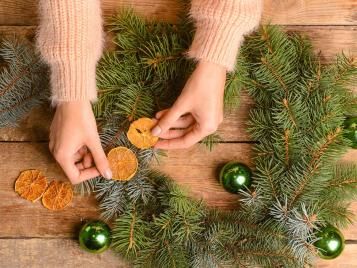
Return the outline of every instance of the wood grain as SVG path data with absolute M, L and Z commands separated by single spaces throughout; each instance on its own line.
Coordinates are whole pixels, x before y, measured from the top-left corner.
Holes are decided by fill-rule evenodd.
M 44 208 L 40 202 L 32 203 L 20 198 L 14 191 L 14 183 L 20 171 L 27 169 L 36 168 L 41 170 L 50 178 L 66 180 L 65 176 L 48 151 L 46 143 L 18 143 L 6 142 L 0 144 L 0 172 L 1 176 L 0 185 L 0 197 L 1 201 L 0 212 L 0 237 L 73 237 L 75 231 L 83 220 L 99 217 L 95 200 L 88 197 L 76 197 L 70 207 L 60 212 L 51 212 Z M 226 192 L 218 183 L 218 171 L 223 164 L 233 159 L 251 166 L 252 162 L 251 144 L 241 143 L 225 143 L 217 146 L 213 153 L 209 153 L 200 145 L 187 150 L 170 151 L 167 158 L 162 159 L 159 166 L 152 165 L 170 175 L 181 185 L 187 188 L 190 195 L 195 198 L 204 200 L 210 206 L 225 209 L 233 209 L 238 208 L 238 196 Z M 347 239 L 357 239 L 357 228 L 352 227 L 345 232 Z M 357 213 L 357 201 L 351 209 Z
M 96 255 L 88 253 L 79 248 L 77 241 L 70 239 L 44 239 L 38 238 L 24 239 L 20 238 L 18 239 L 0 239 L 0 259 L 1 267 L 25 267 L 24 264 L 29 268 L 44 268 L 51 267 L 55 268 L 70 267 L 78 267 L 95 268 L 99 267 L 114 268 L 124 268 L 131 267 L 126 262 L 113 252 L 109 250 L 101 254 Z M 347 244 L 341 256 L 333 260 L 325 260 L 317 259 L 315 267 L 320 268 L 353 268 L 357 267 L 355 260 L 355 254 L 357 251 L 357 244 Z
M 336 53 L 343 51 L 351 55 L 357 55 L 357 26 L 332 26 L 327 27 L 313 26 L 288 26 L 287 31 L 297 31 L 310 37 L 314 46 L 316 51 L 321 50 L 321 54 L 324 62 L 329 62 L 333 60 Z M 21 123 L 18 128 L 6 128 L 0 129 L 0 141 L 42 141 L 48 139 L 48 129 L 52 116 L 52 112 L 47 104 L 32 111 Z M 241 105 L 239 109 L 231 113 L 226 113 L 225 120 L 218 130 L 224 141 L 247 141 L 251 140 L 246 130 L 245 124 L 248 119 L 249 110 L 253 103 L 251 99 L 244 93 L 241 98 Z M 35 27 L 0 26 L 0 36 L 5 37 L 10 37 L 15 34 L 26 38 L 33 41 Z
M 316 53 L 320 53 L 323 62 L 328 63 L 334 61 L 336 54 L 343 52 L 347 55 L 357 57 L 357 26 L 286 26 L 285 28 L 289 31 L 299 33 L 308 37 L 311 41 Z
M 130 266 L 126 263 L 113 252 L 109 250 L 101 254 L 91 254 L 86 252 L 80 248 L 77 241 L 70 239 L 46 239 L 40 238 L 24 239 L 18 238 L 20 239 L 0 239 L 0 267 L 49 268 L 78 267 L 95 268 L 99 267 L 112 268 L 125 268 Z
M 324 260 L 320 259 L 316 261 L 316 267 L 319 268 L 357 268 L 356 257 L 357 248 L 357 244 L 347 244 L 342 254 L 337 258 L 333 260 Z
M 17 128 L 0 128 L 0 267 L 109 267 L 130 267 L 112 252 L 108 251 L 100 255 L 88 254 L 81 250 L 74 239 L 77 235 L 78 229 L 84 220 L 99 217 L 96 202 L 93 197 L 75 197 L 73 203 L 64 211 L 57 213 L 48 211 L 38 202 L 33 204 L 18 197 L 13 189 L 15 180 L 20 171 L 29 168 L 40 168 L 51 178 L 66 180 L 65 176 L 48 151 L 46 142 L 48 138 L 48 129 L 53 113 L 47 104 L 32 111 Z M 219 130 L 226 143 L 222 143 L 211 153 L 198 146 L 187 150 L 171 151 L 158 168 L 169 174 L 181 185 L 188 188 L 190 194 L 196 198 L 203 198 L 209 205 L 225 209 L 230 209 L 238 206 L 237 197 L 224 191 L 217 181 L 217 171 L 222 164 L 233 159 L 252 165 L 252 144 L 239 142 L 250 140 L 245 127 L 252 101 L 244 94 L 239 110 L 227 115 Z M 324 64 L 333 61 L 334 55 L 342 50 L 351 55 L 357 56 L 357 0 L 265 0 L 262 22 L 285 25 L 287 30 L 302 33 L 310 37 L 315 50 L 321 52 Z M 38 0 L 0 0 L 0 38 L 18 35 L 33 41 L 36 27 L 39 21 L 37 11 Z M 148 19 L 175 22 L 182 7 L 178 4 L 180 0 L 101 0 L 105 22 L 121 8 L 130 7 Z M 357 268 L 356 254 L 357 250 L 357 222 L 343 232 L 348 242 L 342 256 L 334 260 L 328 261 L 318 260 L 315 267 L 328 268 Z M 357 150 L 350 150 L 342 160 L 357 163 Z M 357 215 L 357 201 L 352 203 L 351 210 Z M 112 47 L 109 34 L 106 48 Z
M 343 51 L 348 54 L 356 57 L 357 53 L 357 26 L 310 26 L 288 25 L 282 27 L 288 31 L 300 33 L 309 37 L 315 50 L 321 54 L 323 63 L 328 63 L 334 60 L 335 55 Z M 36 28 L 35 26 L 0 26 L 0 38 L 16 36 L 23 37 L 33 42 L 34 39 Z M 106 32 L 106 48 L 112 48 L 110 33 Z
M 357 21 L 357 2 L 354 0 L 326 0 L 328 1 L 320 0 L 264 0 L 264 6 L 263 23 L 270 22 L 274 24 L 291 25 L 356 25 Z
M 31 141 L 35 142 L 42 141 L 47 141 L 49 136 L 49 129 L 53 116 L 53 112 L 49 104 L 45 104 L 40 106 L 33 109 L 26 117 L 22 119 L 16 127 L 12 127 L 0 128 L 0 141 Z
M 266 0 L 264 6 L 263 23 L 270 22 L 274 24 L 291 25 L 356 25 L 357 17 L 357 5 L 355 0 L 297 0 Z M 119 8 L 131 7 L 139 13 L 150 19 L 154 19 L 175 22 L 177 18 L 177 14 L 181 9 L 179 4 L 180 0 L 102 0 L 102 7 L 104 16 L 109 17 L 116 13 Z M 37 8 L 39 0 L 32 0 L 28 1 L 24 0 L 2 0 L 0 3 L 0 25 L 19 25 L 24 26 L 39 24 Z
M 49 179 L 67 180 L 61 169 L 52 158 L 47 148 L 47 143 L 0 143 L 0 163 L 1 161 L 0 172 L 1 176 L 0 183 L 0 197 L 1 201 L 0 210 L 0 224 L 1 228 L 0 233 L 0 237 L 45 237 L 49 236 L 60 237 L 73 237 L 73 231 L 76 230 L 83 220 L 99 217 L 99 213 L 96 206 L 96 200 L 92 197 L 75 197 L 73 201 L 64 213 L 60 212 L 53 212 L 45 209 L 39 201 L 32 203 L 20 198 L 14 191 L 14 183 L 20 171 L 27 169 L 41 169 Z
M 0 128 L 0 141 L 47 141 L 49 136 L 49 128 L 53 115 L 53 110 L 49 108 L 49 104 L 45 104 L 34 109 L 24 118 L 20 122 L 17 127 L 12 127 Z M 240 108 L 226 113 L 223 123 L 219 126 L 218 132 L 224 141 L 249 141 L 251 140 L 245 126 L 245 123 L 248 119 L 248 113 L 252 103 L 251 99 L 245 94 L 242 96 Z

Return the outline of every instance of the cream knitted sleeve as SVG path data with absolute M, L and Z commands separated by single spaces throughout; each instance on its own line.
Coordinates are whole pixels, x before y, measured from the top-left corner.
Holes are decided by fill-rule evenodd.
M 252 31 L 259 23 L 262 11 L 262 0 L 192 0 L 190 13 L 196 25 L 196 31 L 193 42 L 187 54 L 191 58 L 198 60 L 202 59 L 222 65 L 226 67 L 228 71 L 232 71 L 234 68 L 238 51 L 243 39 L 244 35 Z
M 84 100 L 95 101 L 97 97 L 96 82 L 96 65 L 102 53 L 104 40 L 103 35 L 100 0 L 40 0 L 39 8 L 40 18 L 40 25 L 38 30 L 36 39 L 38 47 L 44 60 L 48 63 L 51 69 L 52 104 L 62 101 Z

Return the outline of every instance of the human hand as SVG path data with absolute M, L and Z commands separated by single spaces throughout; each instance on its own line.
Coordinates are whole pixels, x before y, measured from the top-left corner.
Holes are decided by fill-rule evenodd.
M 155 148 L 166 149 L 172 149 L 187 148 L 198 142 L 208 135 L 213 133 L 217 128 L 223 119 L 223 103 L 224 89 L 226 78 L 226 69 L 219 65 L 209 62 L 201 61 L 196 68 L 187 82 L 181 94 L 172 107 L 168 109 L 158 112 L 155 117 L 158 121 L 156 125 L 152 130 L 152 134 L 161 138 L 155 146 Z
M 72 183 L 76 184 L 97 176 L 101 174 L 104 177 L 110 179 L 112 175 L 108 161 L 101 145 L 91 105 L 89 101 L 73 101 L 71 102 L 63 102 L 58 104 L 56 110 L 55 115 L 50 128 L 50 136 L 49 149 Z

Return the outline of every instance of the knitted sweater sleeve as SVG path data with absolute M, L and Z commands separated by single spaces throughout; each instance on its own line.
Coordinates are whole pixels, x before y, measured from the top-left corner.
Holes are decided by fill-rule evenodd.
M 193 42 L 187 54 L 189 58 L 200 60 L 204 60 L 216 63 L 226 67 L 228 71 L 232 71 L 234 68 L 239 48 L 245 35 L 252 31 L 259 23 L 262 11 L 262 0 L 192 0 L 190 14 L 195 22 L 196 27 L 196 31 Z
M 37 34 L 36 43 L 43 58 L 49 65 L 51 70 L 51 79 L 52 103 L 55 104 L 61 101 L 88 100 L 95 101 L 97 97 L 96 80 L 96 65 L 102 53 L 104 40 L 103 35 L 100 0 L 39 0 L 40 25 Z
M 63 101 L 84 100 L 96 101 L 97 96 L 95 73 L 96 65 L 102 53 L 104 40 L 100 4 L 100 0 L 40 0 L 39 8 L 40 18 L 40 24 L 37 34 L 37 45 L 45 61 L 50 65 L 51 73 L 52 103 Z M 261 11 L 261 0 L 192 0 L 191 14 L 196 23 L 196 34 L 187 55 L 198 60 L 202 59 L 220 64 L 226 67 L 229 71 L 233 70 L 236 56 L 244 35 L 253 29 L 259 22 Z

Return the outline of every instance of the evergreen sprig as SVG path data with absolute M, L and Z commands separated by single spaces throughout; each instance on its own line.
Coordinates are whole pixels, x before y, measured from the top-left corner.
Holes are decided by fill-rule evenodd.
M 131 121 L 144 116 L 152 117 L 156 111 L 170 106 L 180 92 L 195 65 L 184 57 L 193 35 L 192 21 L 184 17 L 177 25 L 165 23 L 148 22 L 135 15 L 132 11 L 125 11 L 113 19 L 110 26 L 114 35 L 115 51 L 107 52 L 99 63 L 97 74 L 99 99 L 94 108 L 98 122 L 102 144 L 106 151 L 117 146 L 129 147 L 139 159 L 139 169 L 134 178 L 127 182 L 113 181 L 98 177 L 81 184 L 78 189 L 83 193 L 95 192 L 104 219 L 114 219 L 112 249 L 138 267 L 303 267 L 311 264 L 317 252 L 313 244 L 316 239 L 315 234 L 318 229 L 329 224 L 342 228 L 352 222 L 352 214 L 348 209 L 348 204 L 357 197 L 357 166 L 338 163 L 339 158 L 351 144 L 344 138 L 343 122 L 347 114 L 357 114 L 357 98 L 349 89 L 357 80 L 357 65 L 354 59 L 342 54 L 331 65 L 323 65 L 315 54 L 309 41 L 297 34 L 287 34 L 277 26 L 262 26 L 254 33 L 247 37 L 237 61 L 236 70 L 227 77 L 225 96 L 226 107 L 232 111 L 238 105 L 239 95 L 242 90 L 247 91 L 256 104 L 250 111 L 249 129 L 253 140 L 260 141 L 254 145 L 254 182 L 252 188 L 241 192 L 237 199 L 240 204 L 240 210 L 227 212 L 207 207 L 203 200 L 191 199 L 188 192 L 163 173 L 150 169 L 150 163 L 163 153 L 152 149 L 140 150 L 131 145 L 125 134 Z M 4 42 L 0 54 L 7 64 L 0 76 L 0 108 L 9 113 L 0 122 L 6 122 L 3 126 L 15 122 L 35 104 L 48 96 L 41 88 L 47 88 L 48 78 L 42 74 L 48 69 L 39 61 L 38 54 L 25 44 L 16 42 Z M 214 135 L 204 141 L 210 146 L 220 140 Z M 35 101 L 27 106 L 27 96 Z
M 168 177 L 163 174 L 146 170 L 144 182 L 150 184 L 150 190 L 145 199 L 143 194 L 138 198 L 125 201 L 115 221 L 113 248 L 137 266 L 150 267 L 213 267 L 229 266 L 248 267 L 256 265 L 267 267 L 302 267 L 311 263 L 316 252 L 313 244 L 316 240 L 315 231 L 328 223 L 344 228 L 351 220 L 347 207 L 349 201 L 355 198 L 357 190 L 354 186 L 356 178 L 355 167 L 337 165 L 337 161 L 350 145 L 343 135 L 342 124 L 347 113 L 352 112 L 356 97 L 347 89 L 355 78 L 356 66 L 353 60 L 343 55 L 339 56 L 334 64 L 323 66 L 315 54 L 309 41 L 296 34 L 287 34 L 276 26 L 264 26 L 248 37 L 237 60 L 236 70 L 227 77 L 225 96 L 226 108 L 237 107 L 240 92 L 245 89 L 256 103 L 250 114 L 250 130 L 252 138 L 261 141 L 254 146 L 255 158 L 254 186 L 252 190 L 241 192 L 241 210 L 233 213 L 220 212 L 206 207 L 202 201 L 192 199 Z M 116 43 L 118 47 L 114 54 L 118 59 L 105 62 L 99 72 L 105 75 L 114 74 L 107 85 L 99 78 L 99 82 L 107 90 L 129 90 L 127 101 L 121 106 L 107 104 L 109 119 L 113 113 L 130 120 L 135 119 L 134 113 L 151 116 L 153 111 L 169 106 L 179 92 L 195 64 L 182 57 L 191 40 L 192 26 L 187 20 L 175 27 L 169 24 L 144 22 L 131 13 L 125 13 L 113 22 Z M 135 74 L 123 71 L 117 64 L 134 65 L 128 68 L 141 68 Z M 142 99 L 146 105 L 141 104 L 142 113 L 132 104 Z M 332 204 L 327 202 L 329 192 L 337 200 Z M 134 88 L 146 88 L 138 98 Z M 115 96 L 103 91 L 104 98 Z M 213 135 L 205 140 L 218 141 Z M 119 103 L 115 97 L 108 102 Z M 116 108 L 126 113 L 116 113 Z M 127 193 L 128 185 L 121 191 Z M 117 202 L 127 199 L 117 198 Z M 337 214 L 334 208 L 342 213 Z
M 16 39 L 7 39 L 0 42 L 0 60 L 2 63 L 0 67 L 0 127 L 16 126 L 20 119 L 27 115 L 31 109 L 40 104 L 49 97 L 48 77 L 48 70 L 41 60 L 38 53 L 36 53 L 33 47 L 24 41 Z

